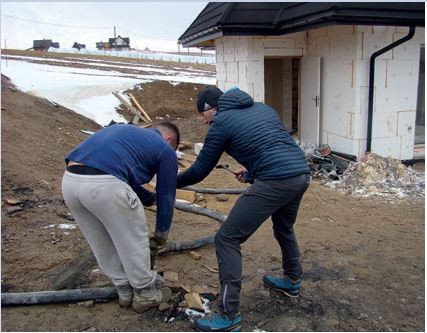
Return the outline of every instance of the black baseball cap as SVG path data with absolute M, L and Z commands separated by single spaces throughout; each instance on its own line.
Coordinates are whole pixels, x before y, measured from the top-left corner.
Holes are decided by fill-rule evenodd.
M 198 94 L 197 107 L 197 109 L 199 113 L 204 112 L 212 108 L 217 106 L 218 100 L 219 98 L 223 93 L 219 88 L 215 87 L 206 87 Z

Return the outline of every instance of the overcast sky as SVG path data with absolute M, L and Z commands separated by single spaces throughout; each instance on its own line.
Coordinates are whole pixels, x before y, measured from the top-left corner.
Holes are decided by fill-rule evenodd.
M 177 41 L 180 37 L 208 3 L 199 1 L 187 2 L 66 2 L 5 2 L 1 1 L 1 48 L 26 49 L 32 47 L 34 39 L 51 39 L 55 42 L 59 42 L 61 48 L 71 48 L 75 41 L 86 45 L 86 49 L 96 49 L 96 42 L 106 41 L 114 36 L 114 25 L 116 28 L 116 35 L 130 38 L 131 48 L 143 49 L 147 47 L 151 50 L 162 51 L 178 51 Z

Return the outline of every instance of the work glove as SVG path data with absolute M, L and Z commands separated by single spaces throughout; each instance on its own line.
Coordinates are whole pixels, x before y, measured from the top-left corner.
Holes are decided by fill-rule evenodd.
M 242 183 L 246 183 L 248 182 L 246 178 L 246 176 L 248 173 L 249 172 L 245 169 L 243 169 L 235 173 L 235 177 L 238 181 Z
M 168 236 L 169 231 L 163 232 L 156 231 L 153 236 L 151 236 L 149 240 L 150 248 L 151 249 L 156 249 L 160 247 L 160 248 L 165 247 Z
M 146 207 L 150 207 L 151 206 L 156 205 L 156 194 L 151 192 L 146 191 L 150 194 L 148 194 L 141 200 L 142 204 Z

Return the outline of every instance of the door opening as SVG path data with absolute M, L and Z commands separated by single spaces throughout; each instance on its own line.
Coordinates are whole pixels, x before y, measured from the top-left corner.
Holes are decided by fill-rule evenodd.
M 265 58 L 264 63 L 264 68 L 265 78 L 264 82 L 265 92 L 265 103 L 275 109 L 278 113 L 284 126 L 290 134 L 297 134 L 299 127 L 299 86 L 300 58 Z
M 419 81 L 418 79 L 418 94 L 417 101 L 416 118 L 415 144 L 425 144 L 425 48 L 423 44 L 420 51 Z
M 416 112 L 415 129 L 414 146 L 413 159 L 425 159 L 425 45 L 422 45 L 420 49 L 420 60 L 418 82 L 418 88 L 417 105 Z

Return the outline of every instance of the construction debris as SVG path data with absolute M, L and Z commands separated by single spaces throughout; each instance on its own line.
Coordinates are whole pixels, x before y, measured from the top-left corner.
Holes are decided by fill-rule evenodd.
M 384 158 L 371 152 L 367 157 L 366 161 L 355 163 L 351 163 L 338 181 L 330 182 L 326 184 L 330 187 L 366 197 L 374 196 L 403 198 L 411 196 L 424 198 L 425 192 L 425 174 L 414 170 L 410 167 L 406 167 L 398 160 L 390 157 Z
M 190 251 L 189 254 L 192 258 L 196 260 L 200 260 L 201 258 L 201 254 L 195 251 Z
M 194 151 L 196 155 L 200 155 L 199 154 L 203 146 L 203 143 L 197 142 L 199 143 L 195 143 L 194 146 Z
M 229 200 L 228 196 L 224 194 L 220 194 L 216 196 L 216 200 L 220 202 L 225 202 Z
M 134 114 L 134 120 L 131 122 L 134 124 L 138 124 L 139 119 L 147 123 L 151 123 L 151 121 L 150 121 L 143 116 L 140 111 L 136 109 L 117 92 L 112 92 L 112 93 L 128 110 Z
M 312 176 L 324 179 L 324 185 L 353 194 L 360 195 L 364 197 L 376 196 L 401 198 L 410 197 L 419 197 L 424 198 L 425 192 L 425 176 L 424 172 L 416 171 L 410 167 L 407 167 L 398 160 L 390 157 L 385 158 L 373 153 L 368 154 L 365 161 L 357 162 L 357 156 L 351 155 L 334 151 L 327 145 L 323 145 L 317 146 L 296 141 L 304 152 L 312 172 Z
M 170 308 L 167 316 L 164 321 L 166 323 L 167 323 L 173 318 L 177 317 L 177 316 L 179 313 L 179 305 L 184 299 L 184 297 L 185 291 L 181 289 L 175 297 L 172 304 Z
M 190 203 L 194 203 L 196 200 L 196 194 L 194 191 L 188 190 L 183 190 L 177 189 L 176 192 L 176 199 L 179 200 L 183 200 Z M 144 184 L 144 188 L 151 192 L 155 192 L 156 190 L 156 183 L 152 182 L 146 184 Z
M 20 206 L 15 206 L 10 208 L 9 208 L 6 210 L 7 214 L 12 215 L 16 213 L 24 210 L 24 208 Z
M 145 119 L 148 120 L 145 122 L 152 122 L 152 120 L 145 111 L 140 105 L 134 96 L 130 93 L 128 93 L 128 95 L 131 99 L 134 104 L 140 112 Z
M 194 310 L 204 312 L 204 309 L 202 301 L 199 294 L 194 292 L 192 293 L 186 293 L 184 297 L 187 303 L 189 308 Z
M 5 200 L 8 205 L 17 205 L 23 203 L 23 201 L 21 200 L 10 198 L 8 198 Z
M 321 177 L 333 180 L 338 180 L 341 175 L 345 172 L 351 162 L 354 162 L 358 159 L 354 156 L 337 152 L 333 152 L 328 145 L 321 145 L 317 147 L 310 146 L 304 151 L 309 165 L 312 171 L 312 175 L 315 177 Z
M 210 271 L 211 272 L 216 273 L 220 272 L 216 269 L 215 269 L 203 264 L 202 267 L 203 267 Z

